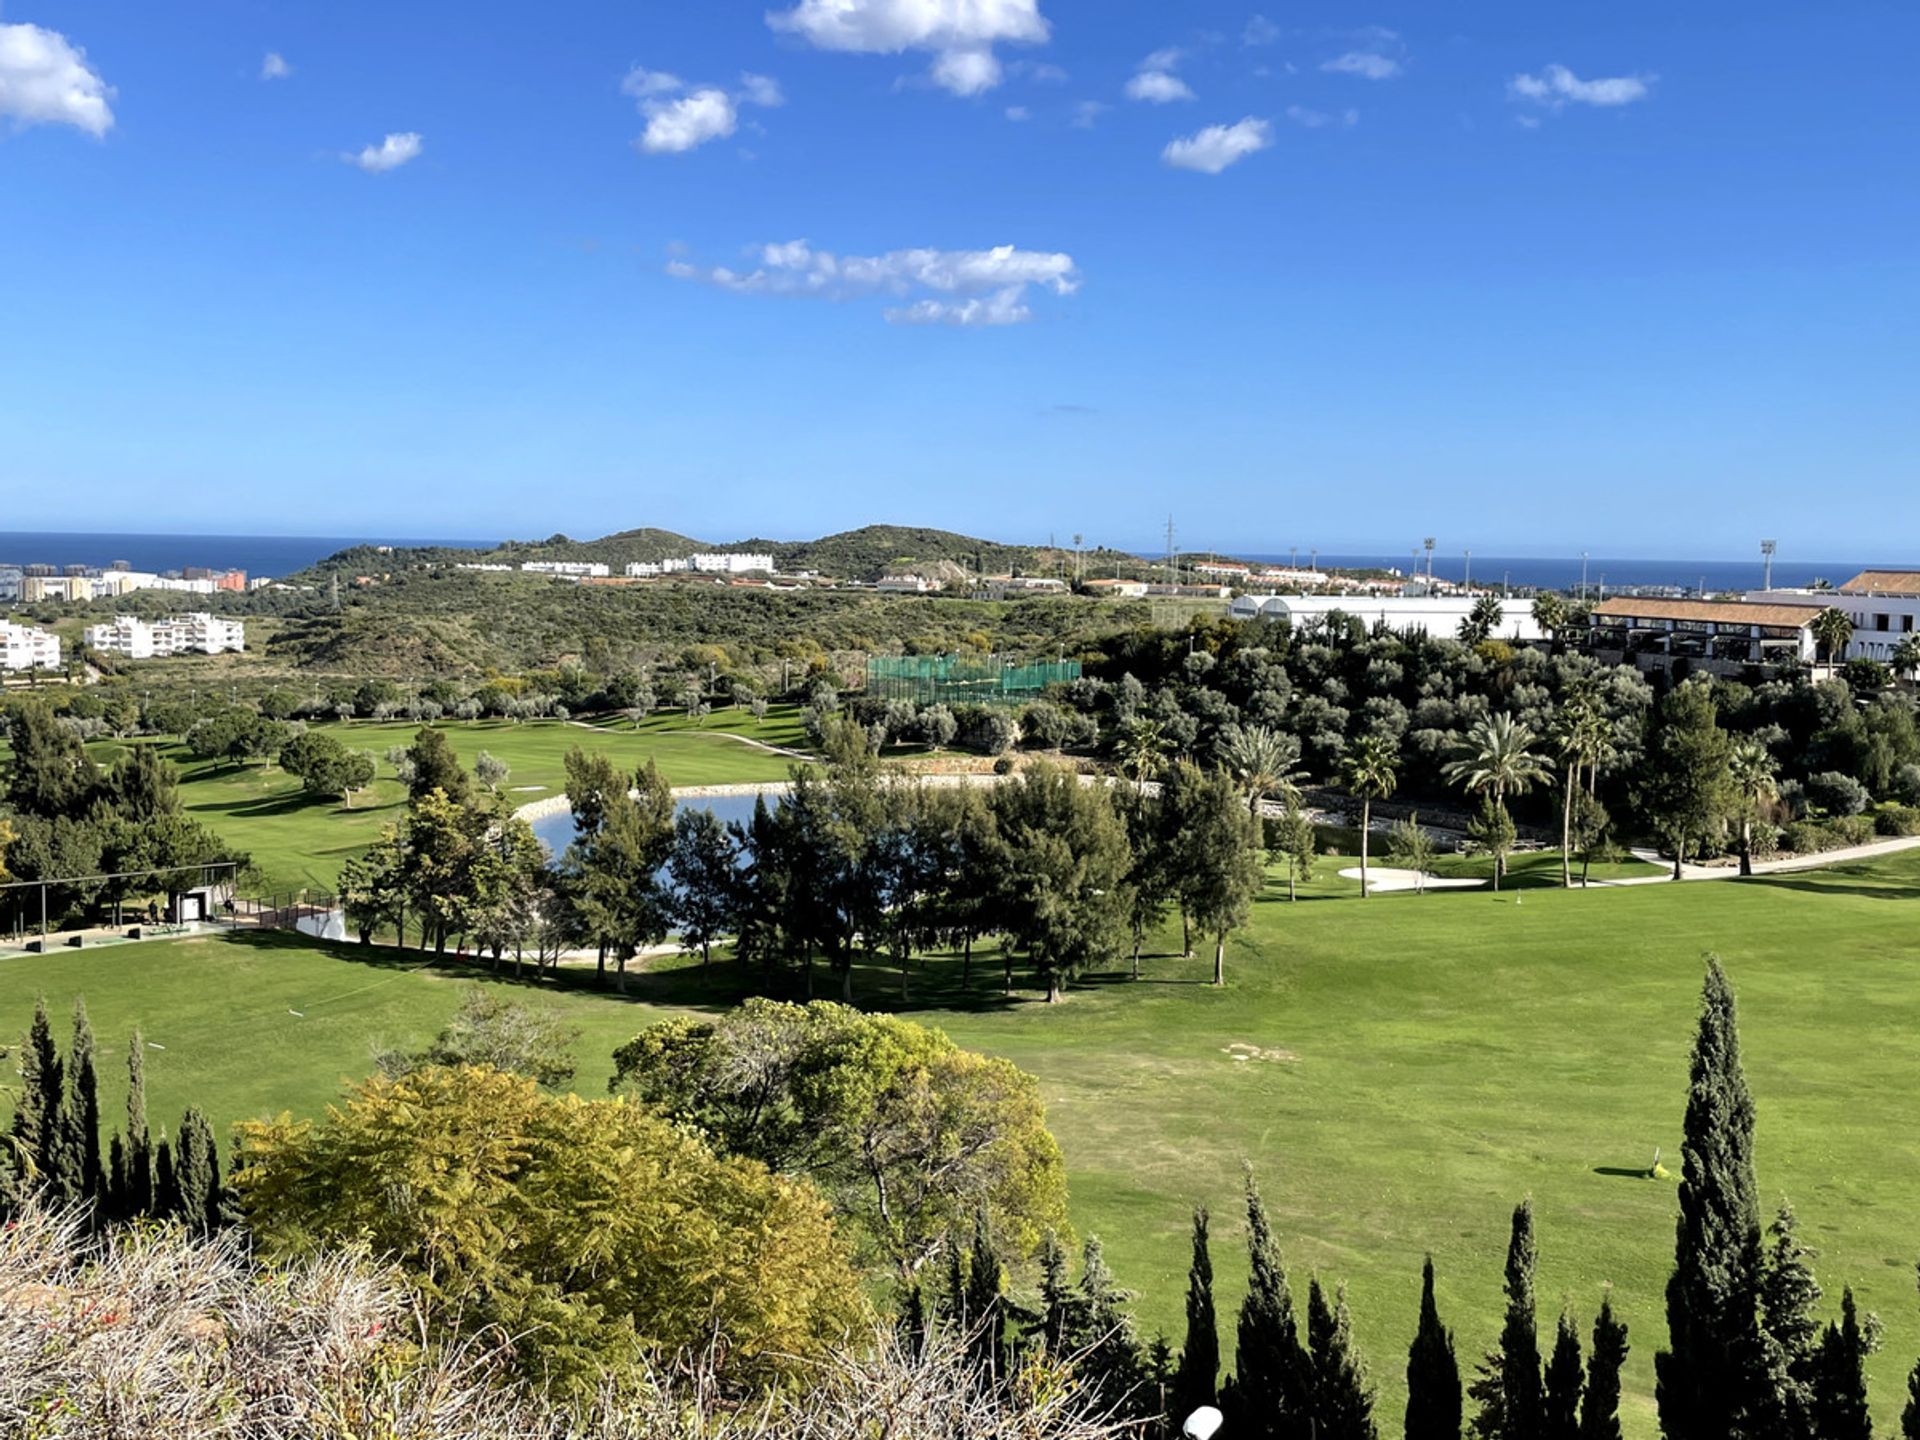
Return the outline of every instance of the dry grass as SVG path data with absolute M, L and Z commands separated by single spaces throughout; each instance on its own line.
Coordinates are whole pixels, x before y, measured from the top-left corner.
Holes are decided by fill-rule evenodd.
M 234 1237 L 201 1242 L 168 1227 L 125 1230 L 91 1241 L 76 1216 L 28 1209 L 0 1234 L 0 1434 L 48 1440 L 571 1440 L 1111 1440 L 1137 1435 L 1137 1429 L 1093 1414 L 1060 1372 L 1034 1373 L 1008 1394 L 985 1394 L 972 1380 L 957 1339 L 937 1338 L 916 1355 L 883 1331 L 821 1366 L 803 1391 L 742 1401 L 714 1384 L 710 1367 L 693 1360 L 578 1401 L 555 1399 L 516 1381 L 505 1336 L 438 1344 L 401 1282 L 357 1255 L 333 1254 L 274 1271 L 259 1269 Z

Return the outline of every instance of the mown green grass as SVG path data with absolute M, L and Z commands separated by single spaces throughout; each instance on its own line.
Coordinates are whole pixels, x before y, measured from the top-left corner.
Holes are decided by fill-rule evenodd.
M 156 744 L 180 772 L 180 796 L 186 809 L 224 839 L 250 854 L 260 874 L 252 888 L 266 893 L 331 886 L 345 860 L 374 841 L 382 827 L 403 817 L 405 793 L 384 757 L 391 746 L 409 744 L 420 727 L 411 723 L 352 722 L 314 726 L 375 757 L 380 778 L 349 805 L 306 795 L 295 777 L 266 762 L 241 766 L 194 759 L 181 744 L 166 742 L 99 742 L 91 748 L 95 758 L 108 763 L 128 744 Z M 734 733 L 780 745 L 799 722 L 776 712 L 761 723 L 742 711 L 709 716 L 704 727 L 690 727 L 683 716 L 651 717 L 637 727 L 606 728 L 552 721 L 443 722 L 438 725 L 467 766 L 484 750 L 510 765 L 505 793 L 516 805 L 563 792 L 564 758 L 571 748 L 604 752 L 629 770 L 653 759 L 670 785 L 687 786 L 785 779 L 791 759 L 739 740 Z
M 954 959 L 936 956 L 911 973 L 914 1016 L 1038 1075 L 1069 1164 L 1076 1226 L 1101 1236 L 1147 1327 L 1178 1341 L 1190 1208 L 1211 1205 L 1226 1350 L 1245 1271 L 1239 1164 L 1255 1164 L 1299 1290 L 1309 1270 L 1350 1283 L 1358 1333 L 1381 1389 L 1384 1428 L 1397 1427 L 1404 1353 L 1416 1313 L 1420 1256 L 1435 1255 L 1441 1303 L 1468 1367 L 1496 1336 L 1506 1224 L 1513 1202 L 1530 1193 L 1539 1214 L 1543 1327 L 1567 1298 L 1586 1326 L 1606 1284 L 1632 1327 L 1627 1433 L 1652 1436 L 1651 1357 L 1664 1338 L 1662 1291 L 1673 1248 L 1674 1184 L 1615 1173 L 1647 1166 L 1657 1145 L 1674 1170 L 1703 952 L 1721 954 L 1739 991 L 1746 1062 L 1758 1105 L 1761 1192 L 1792 1197 L 1832 1296 L 1846 1283 L 1887 1322 L 1887 1347 L 1870 1363 L 1877 1415 L 1891 1426 L 1920 1338 L 1911 1269 L 1920 1245 L 1920 1137 L 1911 1120 L 1920 1063 L 1920 855 L 1756 881 L 1568 892 L 1387 894 L 1362 902 L 1325 866 L 1300 904 L 1286 904 L 1277 876 L 1251 927 L 1229 945 L 1227 988 L 1209 987 L 1210 951 L 1188 961 L 1152 953 L 1137 984 L 1117 973 L 1086 976 L 1059 1006 L 1002 997 L 994 958 L 978 957 L 967 989 Z M 136 1018 L 166 1050 L 149 1054 L 157 1114 L 172 1115 L 192 1097 L 226 1120 L 278 1110 L 315 1114 L 343 1081 L 365 1073 L 375 1044 L 420 1044 L 453 1009 L 464 973 L 389 954 L 275 939 L 142 945 L 0 963 L 0 1013 L 24 1021 L 36 992 L 63 1008 L 83 989 L 104 1038 L 115 1043 Z M 600 1093 L 613 1045 L 659 1014 L 731 1003 L 743 990 L 736 967 L 655 963 L 626 1000 L 588 990 L 588 976 L 548 993 L 582 1025 L 579 1089 Z M 898 974 L 880 967 L 855 976 L 863 1002 L 898 1008 Z M 1283 1056 L 1237 1062 L 1224 1051 L 1236 1041 Z

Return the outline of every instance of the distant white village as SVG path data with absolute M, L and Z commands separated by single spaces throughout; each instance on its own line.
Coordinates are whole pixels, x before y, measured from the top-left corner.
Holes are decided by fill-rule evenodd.
M 122 563 L 105 567 L 0 564 L 0 603 L 81 602 L 124 597 L 140 590 L 195 595 L 243 593 L 276 584 L 270 577 L 249 577 L 245 571 L 190 567 L 174 575 L 137 571 Z M 137 659 L 187 654 L 217 654 L 245 650 L 244 623 L 199 610 L 150 621 L 124 614 L 84 630 L 85 645 L 94 651 Z M 62 664 L 62 641 L 52 630 L 0 618 L 0 672 L 58 671 Z

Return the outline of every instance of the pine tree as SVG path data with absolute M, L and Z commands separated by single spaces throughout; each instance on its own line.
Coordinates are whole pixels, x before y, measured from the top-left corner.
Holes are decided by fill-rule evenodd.
M 1814 1432 L 1822 1440 L 1871 1440 L 1872 1431 L 1864 1367 L 1866 1357 L 1876 1347 L 1871 1316 L 1864 1330 L 1849 1286 L 1843 1290 L 1841 1323 L 1828 1325 L 1821 1344 L 1814 1401 Z
M 1406 1374 L 1408 1396 L 1404 1428 L 1406 1440 L 1459 1440 L 1462 1418 L 1462 1390 L 1453 1338 L 1439 1320 L 1434 1292 L 1434 1268 L 1430 1255 L 1424 1262 L 1419 1323 L 1409 1353 Z
M 1373 1396 L 1351 1338 L 1351 1324 L 1343 1286 L 1331 1308 L 1317 1277 L 1310 1280 L 1308 1319 L 1310 1359 L 1310 1424 L 1293 1426 L 1293 1433 L 1317 1440 L 1376 1440 L 1377 1434 L 1372 1417 Z
M 70 1199 L 82 1199 L 98 1208 L 104 1204 L 105 1176 L 100 1150 L 100 1112 L 94 1038 L 83 998 L 75 1003 L 73 1039 L 66 1066 L 69 1090 L 62 1111 L 64 1189 L 71 1190 Z
M 1212 1288 L 1213 1277 L 1208 1244 L 1208 1213 L 1203 1206 L 1193 1213 L 1192 1252 L 1186 1301 L 1186 1336 L 1172 1384 L 1172 1415 L 1176 1423 L 1200 1406 L 1214 1404 L 1218 1397 L 1219 1342 Z
M 1620 1375 L 1629 1350 L 1626 1324 L 1617 1320 L 1611 1308 L 1610 1295 L 1606 1295 L 1594 1324 L 1580 1427 L 1581 1440 L 1621 1440 L 1618 1406 L 1621 1388 Z
M 1055 1233 L 1050 1230 L 1044 1235 L 1040 1259 L 1041 1271 L 1040 1286 L 1041 1334 L 1044 1348 L 1051 1356 L 1062 1357 L 1068 1353 L 1071 1336 L 1076 1329 L 1074 1312 L 1076 1297 L 1070 1281 L 1066 1254 Z
M 1761 1236 L 1753 1160 L 1754 1107 L 1741 1067 L 1734 996 L 1717 958 L 1710 957 L 1692 1059 L 1684 1127 L 1675 1268 L 1667 1286 L 1668 1350 L 1656 1354 L 1656 1392 L 1661 1428 L 1666 1440 L 1718 1440 L 1766 1429 L 1776 1411 L 1760 1328 Z
M 1489 1431 L 1481 1419 L 1476 1421 L 1476 1430 L 1483 1435 L 1498 1434 L 1509 1440 L 1534 1440 L 1543 1433 L 1544 1404 L 1532 1277 L 1537 1256 L 1531 1199 L 1518 1204 L 1513 1214 L 1505 1274 L 1506 1312 L 1497 1353 L 1501 1424 L 1499 1431 Z
M 1245 1178 L 1250 1268 L 1248 1291 L 1238 1316 L 1232 1410 L 1228 1412 L 1234 1434 L 1256 1440 L 1303 1435 L 1307 1432 L 1311 1389 L 1311 1363 L 1300 1336 L 1288 1280 L 1254 1177 L 1249 1169 Z
M 203 1112 L 195 1105 L 185 1112 L 181 1126 L 175 1166 L 178 1195 L 178 1215 L 189 1229 L 203 1233 L 209 1233 L 220 1225 L 221 1193 L 217 1146 L 212 1128 Z
M 147 1118 L 144 1071 L 145 1042 L 141 1031 L 137 1028 L 132 1031 L 128 1044 L 127 1157 L 127 1190 L 117 1208 L 125 1219 L 156 1213 L 153 1149 Z
M 997 1381 L 1004 1373 L 1007 1316 L 1002 1292 L 1004 1277 L 1003 1267 L 993 1241 L 986 1212 L 983 1207 L 976 1215 L 965 1290 L 966 1313 L 970 1323 L 969 1350 L 975 1366 L 991 1380 Z
M 1087 1384 L 1107 1411 L 1123 1405 L 1138 1413 L 1152 1400 L 1145 1387 L 1150 1373 L 1132 1322 L 1124 1308 L 1132 1296 L 1120 1287 L 1106 1263 L 1100 1240 L 1090 1236 L 1083 1246 L 1083 1263 L 1075 1311 L 1078 1333 L 1069 1336 L 1071 1349 L 1082 1356 L 1081 1365 Z
M 1579 1413 L 1583 1387 L 1581 1347 L 1576 1327 L 1570 1315 L 1563 1310 L 1557 1323 L 1555 1343 L 1544 1373 L 1545 1423 L 1543 1434 L 1547 1440 L 1579 1440 Z
M 64 1093 L 62 1064 L 52 1037 L 45 1001 L 37 1001 L 34 1019 L 21 1048 L 20 1065 L 21 1088 L 12 1123 L 15 1163 L 19 1168 L 22 1192 L 58 1184 L 62 1098 Z
M 1765 1253 L 1761 1283 L 1761 1316 L 1770 1386 L 1779 1409 L 1782 1433 L 1797 1435 L 1811 1433 L 1814 1395 L 1822 1348 L 1822 1327 L 1816 1315 L 1822 1292 L 1810 1264 L 1816 1253 L 1798 1243 L 1794 1211 L 1783 1201 L 1769 1230 L 1773 1242 Z

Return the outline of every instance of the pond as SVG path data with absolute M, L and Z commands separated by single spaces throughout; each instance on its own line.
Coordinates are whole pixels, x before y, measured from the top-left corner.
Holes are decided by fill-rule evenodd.
M 684 798 L 676 802 L 676 814 L 689 809 L 707 809 L 725 824 L 737 822 L 743 825 L 751 820 L 757 796 L 750 794 L 726 795 Z M 532 822 L 533 831 L 557 859 L 576 835 L 572 812 L 562 812 L 542 817 Z M 777 803 L 777 796 L 768 796 L 769 807 Z

